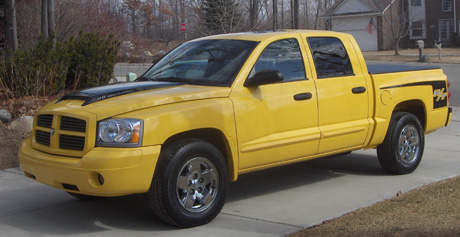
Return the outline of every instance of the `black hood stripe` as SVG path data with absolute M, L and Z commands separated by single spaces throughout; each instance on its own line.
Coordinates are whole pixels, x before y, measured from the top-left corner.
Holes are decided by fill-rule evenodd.
M 97 87 L 85 89 L 79 91 L 71 92 L 65 95 L 56 102 L 57 103 L 64 100 L 82 100 L 85 102 L 81 105 L 83 106 L 103 100 L 108 99 L 119 96 L 137 92 L 175 86 L 182 85 L 182 83 L 170 82 L 158 82 L 150 81 L 148 82 L 133 82 L 112 84 L 104 86 Z

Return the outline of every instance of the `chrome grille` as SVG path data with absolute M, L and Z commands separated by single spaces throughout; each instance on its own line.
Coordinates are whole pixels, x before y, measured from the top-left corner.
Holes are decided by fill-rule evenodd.
M 86 130 L 86 121 L 79 119 L 74 118 L 65 116 L 62 116 L 61 121 L 60 129 L 63 130 L 70 131 L 85 132 Z
M 64 135 L 60 135 L 59 140 L 59 148 L 62 149 L 66 149 L 82 151 L 84 149 L 85 143 L 85 137 L 75 136 Z
M 50 128 L 51 128 L 53 120 L 53 115 L 49 114 L 38 115 L 37 126 L 43 127 Z
M 35 134 L 36 142 L 43 145 L 50 146 L 50 137 L 51 137 L 49 132 L 39 131 L 41 130 L 36 130 Z

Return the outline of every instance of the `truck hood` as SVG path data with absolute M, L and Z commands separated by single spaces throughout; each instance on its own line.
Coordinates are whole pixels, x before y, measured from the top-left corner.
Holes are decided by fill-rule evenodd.
M 105 86 L 97 87 L 69 93 L 65 95 L 51 106 L 59 110 L 67 108 L 82 110 L 95 114 L 98 120 L 137 110 L 156 106 L 188 101 L 216 98 L 225 98 L 229 96 L 232 88 L 224 87 L 203 86 L 195 85 L 186 85 L 174 82 L 133 82 L 129 83 L 112 84 Z

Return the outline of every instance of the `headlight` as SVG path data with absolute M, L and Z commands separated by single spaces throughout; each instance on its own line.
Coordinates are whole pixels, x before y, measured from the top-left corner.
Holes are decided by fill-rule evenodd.
M 110 119 L 98 122 L 97 146 L 106 146 L 129 147 L 133 147 L 140 146 L 141 142 L 143 126 L 142 120 L 134 119 L 127 119 L 122 118 L 118 119 Z

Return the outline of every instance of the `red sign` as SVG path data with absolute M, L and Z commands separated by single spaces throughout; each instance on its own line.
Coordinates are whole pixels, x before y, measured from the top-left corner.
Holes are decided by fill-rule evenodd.
M 180 31 L 185 32 L 187 29 L 187 27 L 185 23 L 181 23 L 179 27 Z

